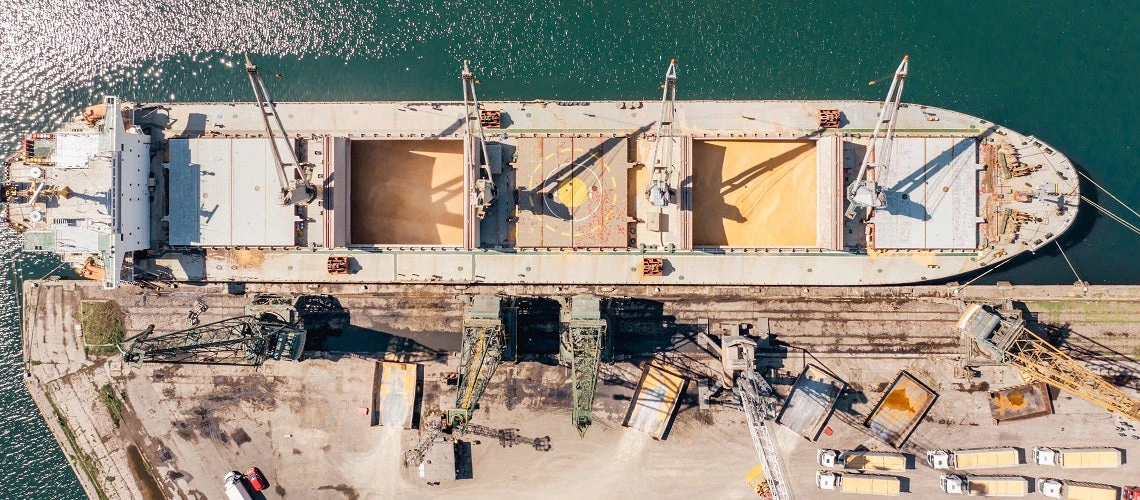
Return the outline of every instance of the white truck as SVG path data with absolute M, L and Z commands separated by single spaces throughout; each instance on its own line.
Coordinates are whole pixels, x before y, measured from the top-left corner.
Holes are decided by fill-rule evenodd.
M 1122 455 L 1120 450 L 1115 448 L 1063 448 L 1033 447 L 1033 461 L 1039 465 L 1058 465 L 1064 468 L 1110 468 L 1119 467 L 1122 463 Z
M 845 470 L 852 471 L 901 471 L 907 468 L 907 456 L 901 453 L 864 451 L 847 451 L 843 452 L 827 449 L 819 449 L 817 453 L 817 461 L 822 467 L 833 468 L 840 467 Z
M 1021 459 L 1019 451 L 1014 448 L 987 448 L 985 449 L 950 450 L 930 450 L 927 454 L 928 463 L 932 468 L 941 470 L 950 469 L 976 469 L 1006 467 L 1021 465 Z
M 817 471 L 816 478 L 817 487 L 824 490 L 831 490 L 846 493 L 865 494 L 891 496 L 899 496 L 901 489 L 901 480 L 895 476 L 864 474 L 846 474 L 838 472 L 824 471 Z
M 1022 497 L 1027 495 L 1029 491 L 1029 481 L 1021 476 L 987 476 L 944 474 L 940 476 L 940 486 L 943 491 L 950 494 L 965 494 L 971 496 L 996 497 Z
M 252 500 L 251 496 L 243 481 L 244 477 L 242 473 L 235 471 L 231 471 L 225 476 L 224 483 L 224 488 L 227 500 Z
M 1071 500 L 1118 500 L 1122 497 L 1119 488 L 1109 485 L 1071 481 L 1049 478 L 1038 478 L 1036 488 L 1044 497 Z

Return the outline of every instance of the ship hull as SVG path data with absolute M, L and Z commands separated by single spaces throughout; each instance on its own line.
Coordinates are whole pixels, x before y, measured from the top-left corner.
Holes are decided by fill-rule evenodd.
M 886 207 L 844 218 L 847 189 L 871 140 L 881 103 L 866 101 L 678 101 L 674 132 L 660 134 L 658 103 L 639 101 L 542 102 L 483 102 L 496 115 L 481 139 L 466 122 L 463 102 L 279 103 L 278 112 L 304 160 L 313 163 L 319 198 L 303 208 L 281 206 L 259 108 L 249 103 L 169 103 L 126 106 L 127 128 L 149 139 L 151 178 L 145 212 L 151 243 L 126 262 L 119 275 L 132 279 L 222 282 L 754 285 L 847 286 L 901 284 L 943 280 L 988 268 L 1052 242 L 1073 224 L 1080 199 L 1076 170 L 1067 158 L 1040 140 L 961 113 L 911 103 L 900 107 L 890 167 L 876 173 L 886 195 Z M 471 200 L 485 162 L 499 191 L 495 202 L 480 209 Z M 650 202 L 646 183 L 660 175 L 670 175 L 671 199 L 663 207 Z M 31 222 L 26 208 L 9 216 L 32 233 L 52 232 L 52 226 Z M 29 175 L 16 160 L 8 175 L 10 185 Z M 839 113 L 836 123 L 820 122 L 824 113 Z

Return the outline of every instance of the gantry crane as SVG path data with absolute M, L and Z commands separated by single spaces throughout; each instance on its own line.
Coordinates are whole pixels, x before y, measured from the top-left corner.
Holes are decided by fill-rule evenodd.
M 307 333 L 298 324 L 300 319 L 291 297 L 275 295 L 257 295 L 245 309 L 245 316 L 225 319 L 166 334 L 154 335 L 154 324 L 139 334 L 126 339 L 117 345 L 125 361 L 138 366 L 148 362 L 198 364 L 240 364 L 258 368 L 265 360 L 299 360 L 303 351 Z M 189 315 L 196 320 L 197 314 L 206 310 L 205 304 L 200 299 Z
M 503 308 L 502 298 L 491 295 L 476 295 L 464 309 L 462 320 L 462 336 L 457 385 L 456 402 L 453 408 L 446 410 L 443 421 L 429 422 L 418 443 L 414 448 L 405 452 L 405 467 L 418 467 L 424 460 L 428 452 L 444 431 L 450 431 L 454 439 L 466 432 L 473 412 L 495 371 L 502 361 L 504 353 L 510 346 L 513 336 L 515 310 L 513 306 Z
M 657 124 L 656 141 L 653 147 L 650 165 L 650 180 L 646 190 L 646 195 L 651 205 L 658 207 L 666 207 L 674 197 L 675 187 L 672 178 L 676 171 L 675 147 L 678 139 L 678 135 L 675 123 L 676 101 L 676 84 L 677 76 L 675 60 L 671 60 L 666 72 L 661 103 L 661 114 Z
M 462 434 L 471 419 L 471 415 L 494 373 L 496 369 L 501 363 L 508 340 L 508 333 L 503 315 L 501 299 L 497 296 L 485 295 L 477 295 L 463 311 L 461 352 L 455 406 L 446 412 L 447 423 L 455 434 Z
M 900 104 L 901 95 L 908 72 L 908 56 L 905 56 L 896 70 L 863 158 L 856 176 L 847 188 L 847 198 L 850 203 L 845 213 L 847 218 L 853 218 L 858 207 L 871 209 L 885 207 L 885 197 L 881 187 L 877 184 L 877 180 L 882 178 L 890 160 L 897 114 Z
M 740 399 L 753 442 L 761 462 L 762 474 L 751 481 L 759 495 L 776 500 L 790 500 L 784 476 L 783 469 L 775 442 L 769 430 L 768 423 L 776 418 L 776 396 L 770 385 L 754 369 L 740 373 L 732 390 Z
M 603 313 L 601 298 L 593 295 L 578 295 L 570 298 L 565 328 L 560 343 L 560 363 L 571 367 L 572 401 L 572 423 L 582 437 L 592 422 L 592 410 L 603 353 L 610 351 L 609 332 L 609 325 Z
M 1012 321 L 998 314 L 986 306 L 978 304 L 972 304 L 966 307 L 957 324 L 958 329 L 976 343 L 980 350 L 994 360 L 1017 368 L 1028 381 L 1041 381 L 1060 389 L 1068 391 L 1110 411 L 1118 413 L 1134 421 L 1140 421 L 1140 400 L 1133 398 L 1070 356 L 1026 328 L 1023 321 Z
M 494 204 L 497 194 L 497 190 L 492 177 L 492 172 L 489 164 L 490 158 L 487 149 L 487 141 L 483 130 L 482 109 L 477 97 L 475 87 L 478 82 L 469 66 L 469 62 L 464 60 L 461 76 L 466 114 L 464 119 L 468 141 L 478 141 L 480 149 L 470 155 L 469 168 L 477 171 L 478 176 L 472 187 L 471 200 L 476 216 L 480 219 L 484 218 L 487 209 Z
M 252 62 L 248 54 L 245 54 L 245 66 L 263 122 L 277 168 L 276 170 L 281 190 L 280 202 L 284 205 L 307 205 L 316 199 L 317 190 L 310 180 L 315 166 L 311 163 L 300 161 L 295 147 L 285 130 L 280 117 L 256 66 Z M 278 137 L 285 146 L 289 156 L 287 161 L 282 156 L 278 146 Z M 270 121 L 271 115 L 276 125 L 276 132 Z
M 247 315 L 196 326 L 188 329 L 164 334 L 155 335 L 154 325 L 150 325 L 146 330 L 119 343 L 118 347 L 126 362 L 136 365 L 147 363 L 214 364 L 259 366 L 266 360 L 299 359 L 303 351 L 306 335 L 304 330 L 296 327 L 292 313 L 271 312 L 266 308 L 251 310 L 247 308 Z

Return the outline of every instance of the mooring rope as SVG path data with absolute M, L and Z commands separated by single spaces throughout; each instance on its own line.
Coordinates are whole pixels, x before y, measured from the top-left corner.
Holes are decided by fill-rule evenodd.
M 985 276 L 991 272 L 999 268 L 1006 263 L 1014 259 L 1013 258 L 1009 258 L 988 269 L 984 272 L 966 283 L 954 289 L 954 295 L 956 295 L 963 289 L 968 286 L 969 286 L 979 279 Z
M 1140 213 L 1139 213 L 1110 192 L 1102 186 L 1100 185 L 1088 176 L 1079 170 L 1076 172 L 1082 177 L 1087 180 L 1099 189 L 1108 195 L 1138 217 L 1140 217 Z
M 1061 254 L 1073 273 L 1076 278 L 1078 283 L 1084 284 L 1085 283 L 1081 278 L 1065 252 L 1060 244 L 1057 240 L 1053 240 L 1059 250 Z
M 1140 228 L 1124 219 L 1106 208 L 1094 202 L 1085 196 L 1081 194 L 1080 199 L 1092 206 L 1130 230 L 1140 235 Z

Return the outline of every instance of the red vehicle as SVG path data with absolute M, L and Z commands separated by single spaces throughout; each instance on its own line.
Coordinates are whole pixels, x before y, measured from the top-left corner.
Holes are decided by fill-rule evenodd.
M 1123 496 L 1124 500 L 1140 500 L 1140 486 L 1135 486 L 1131 487 L 1125 487 Z
M 257 467 L 252 467 L 246 472 L 245 477 L 254 491 L 261 491 L 268 488 L 269 484 L 261 472 Z

